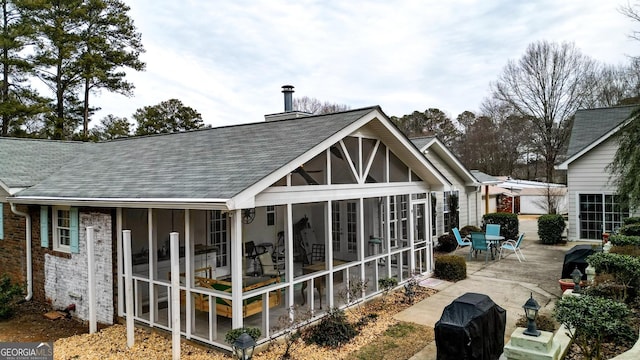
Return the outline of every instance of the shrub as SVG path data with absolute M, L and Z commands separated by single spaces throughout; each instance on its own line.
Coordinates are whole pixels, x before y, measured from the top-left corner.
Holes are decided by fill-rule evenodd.
M 596 269 L 596 273 L 605 273 L 612 274 L 617 284 L 624 286 L 623 293 L 623 301 L 627 296 L 627 288 L 631 286 L 636 286 L 640 281 L 640 258 L 636 258 L 628 255 L 623 255 L 611 253 L 597 253 L 587 257 L 587 262 Z
M 246 333 L 254 339 L 254 341 L 257 341 L 261 335 L 261 331 L 259 328 L 245 327 L 233 329 L 226 333 L 225 337 L 225 341 L 229 344 L 233 344 L 238 338 L 241 334 Z
M 620 228 L 618 232 L 622 235 L 635 236 L 640 236 L 640 223 L 634 223 L 632 224 L 624 225 Z
M 615 235 L 609 236 L 609 240 L 613 246 L 627 246 L 631 245 L 636 246 L 640 246 L 640 236 Z
M 554 310 L 554 317 L 567 328 L 569 335 L 577 345 L 586 359 L 601 359 L 601 349 L 604 339 L 612 338 L 617 340 L 626 338 L 634 332 L 629 322 L 630 311 L 625 304 L 606 298 L 582 294 L 582 296 L 570 296 L 564 297 L 557 301 Z
M 518 235 L 519 231 L 519 225 L 518 218 L 516 214 L 508 213 L 492 213 L 483 215 L 483 224 L 498 224 L 501 226 L 500 231 L 500 235 L 505 237 L 505 239 L 516 239 Z
M 623 220 L 623 225 L 635 224 L 639 224 L 640 222 L 640 217 L 630 217 Z
M 466 226 L 465 226 L 459 230 L 462 237 L 468 236 L 471 232 L 481 232 L 482 230 L 482 229 L 476 226 L 472 225 L 468 225 Z
M 9 276 L 4 273 L 0 279 L 0 319 L 6 319 L 12 316 L 14 311 L 13 307 L 16 303 L 19 298 L 23 293 L 23 286 L 12 282 Z
M 466 263 L 463 257 L 451 255 L 447 255 L 435 258 L 435 263 L 434 276 L 437 278 L 449 281 L 457 281 L 462 280 L 466 278 Z
M 311 328 L 306 339 L 307 343 L 313 343 L 322 346 L 326 346 L 335 348 L 346 343 L 358 334 L 355 327 L 350 323 L 348 321 L 344 311 L 334 308 L 329 310 L 326 316 L 321 320 L 319 324 Z
M 454 235 L 452 234 L 445 234 L 438 237 L 438 243 L 436 247 L 436 251 L 448 253 L 454 251 L 457 247 L 458 245 Z
M 556 244 L 561 241 L 562 237 L 562 233 L 564 230 L 566 225 L 564 219 L 562 215 L 555 214 L 546 214 L 548 215 L 543 215 L 538 218 L 538 234 L 543 244 Z
M 543 314 L 539 314 L 535 321 L 537 329 L 542 331 L 553 332 L 558 329 L 558 325 L 554 318 L 550 316 Z M 522 327 L 526 328 L 528 323 L 527 319 L 525 315 L 521 315 L 518 319 L 516 323 L 516 327 Z

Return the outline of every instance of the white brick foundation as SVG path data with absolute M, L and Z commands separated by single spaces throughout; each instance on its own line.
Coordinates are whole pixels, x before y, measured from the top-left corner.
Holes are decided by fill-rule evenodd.
M 86 226 L 93 226 L 95 233 L 96 297 L 97 307 L 97 322 L 105 324 L 113 324 L 114 312 L 113 302 L 112 255 L 112 232 L 110 215 L 102 213 L 79 213 L 79 253 L 71 255 L 70 259 L 45 254 L 45 296 L 52 301 L 54 309 L 63 309 L 72 304 L 76 305 L 75 316 L 83 320 L 88 320 L 89 316 L 87 283 L 88 285 L 87 270 Z

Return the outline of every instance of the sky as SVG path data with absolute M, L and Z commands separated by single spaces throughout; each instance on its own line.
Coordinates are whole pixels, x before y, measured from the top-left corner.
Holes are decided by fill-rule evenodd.
M 640 24 L 622 15 L 618 10 L 627 0 L 539 0 L 523 1 L 501 0 L 401 0 L 343 1 L 325 0 L 214 0 L 124 0 L 131 8 L 129 13 L 142 37 L 146 52 L 140 58 L 147 63 L 145 72 L 129 72 L 127 77 L 136 87 L 133 98 L 103 92 L 92 98 L 92 104 L 102 108 L 93 118 L 93 124 L 108 114 L 129 118 L 139 108 L 175 98 L 200 112 L 206 125 L 218 126 L 263 121 L 265 115 L 284 111 L 284 103 L 281 85 L 289 84 L 295 87 L 294 98 L 306 96 L 355 108 L 379 105 L 388 116 L 399 116 L 436 107 L 454 119 L 465 110 L 477 112 L 484 98 L 490 95 L 490 83 L 497 80 L 507 62 L 521 58 L 529 44 L 538 41 L 573 42 L 582 53 L 604 63 L 625 64 L 631 56 L 640 55 L 640 41 L 628 38 L 633 30 L 640 30 Z

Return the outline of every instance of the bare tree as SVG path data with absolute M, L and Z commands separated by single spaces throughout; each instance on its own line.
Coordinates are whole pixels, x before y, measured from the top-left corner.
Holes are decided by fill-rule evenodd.
M 301 97 L 293 99 L 293 110 L 300 111 L 310 113 L 315 115 L 326 114 L 349 110 L 350 108 L 348 105 L 342 104 L 331 103 L 327 101 L 323 102 L 318 99 L 314 98 L 310 98 L 306 96 Z
M 498 80 L 491 84 L 492 96 L 495 100 L 508 104 L 521 115 L 529 118 L 532 122 L 535 150 L 545 159 L 546 181 L 553 181 L 554 167 L 560 155 L 564 153 L 570 132 L 573 116 L 576 110 L 584 105 L 587 99 L 591 98 L 595 87 L 597 64 L 594 60 L 584 55 L 571 43 L 558 44 L 541 41 L 530 44 L 520 60 L 508 62 Z
M 542 194 L 544 197 L 534 201 L 534 204 L 540 207 L 545 210 L 549 214 L 558 214 L 567 209 L 563 208 L 564 204 L 564 200 L 566 192 L 566 188 L 558 187 L 553 187 L 547 184 L 547 187 L 542 190 Z

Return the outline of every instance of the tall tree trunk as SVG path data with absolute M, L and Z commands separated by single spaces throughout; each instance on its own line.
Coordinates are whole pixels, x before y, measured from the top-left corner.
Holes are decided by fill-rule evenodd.
M 2 48 L 3 74 L 2 90 L 2 96 L 1 100 L 3 104 L 7 103 L 9 99 L 9 73 L 8 50 L 8 45 L 5 40 Z M 8 135 L 9 117 L 5 109 L 2 114 L 2 127 L 0 136 L 4 136 Z M 2 0 L 3 12 L 3 33 L 6 35 L 8 32 L 8 27 L 7 0 Z
M 61 49 L 58 49 L 59 53 L 58 55 L 56 81 L 56 117 L 54 121 L 54 129 L 53 138 L 56 140 L 62 140 L 64 132 L 64 86 L 62 83 L 62 58 L 60 54 Z
M 88 140 L 88 134 L 89 112 L 89 99 L 90 81 L 89 77 L 86 77 L 85 80 L 84 98 L 83 109 L 83 140 L 86 141 Z

